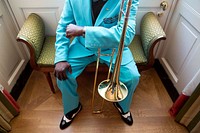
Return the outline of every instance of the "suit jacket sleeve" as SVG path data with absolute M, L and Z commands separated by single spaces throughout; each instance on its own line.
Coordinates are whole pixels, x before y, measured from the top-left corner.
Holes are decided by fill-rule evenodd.
M 66 37 L 66 29 L 67 25 L 69 25 L 71 23 L 75 24 L 74 20 L 73 13 L 70 2 L 69 0 L 66 0 L 66 2 L 62 12 L 60 20 L 59 20 L 56 32 L 56 40 L 55 47 L 56 51 L 54 64 L 58 63 L 56 62 L 67 61 L 68 55 L 68 51 L 70 43 L 70 39 Z
M 86 26 L 85 29 L 86 30 L 85 35 L 85 46 L 88 48 L 111 48 L 118 47 L 123 27 L 124 19 L 124 15 L 123 15 L 119 23 L 119 25 L 116 25 L 110 28 L 108 28 L 97 26 L 94 27 L 90 26 Z M 124 45 L 127 46 L 130 44 L 134 37 L 135 33 L 135 29 L 136 21 L 135 23 L 136 18 L 136 14 L 139 2 L 137 1 L 139 0 L 133 0 L 130 12 L 126 34 Z M 125 6 L 124 9 L 126 7 L 126 3 L 125 2 Z

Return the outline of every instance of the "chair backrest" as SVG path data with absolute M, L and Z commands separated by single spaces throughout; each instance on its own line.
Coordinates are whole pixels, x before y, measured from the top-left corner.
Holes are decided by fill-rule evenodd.
M 44 42 L 45 34 L 45 27 L 42 19 L 41 18 L 41 17 L 34 13 L 31 13 L 25 21 L 19 33 L 18 32 L 17 40 L 20 41 L 24 42 L 27 45 L 31 45 L 27 47 L 31 48 L 33 51 L 33 53 L 32 53 L 35 59 L 32 59 L 36 61 L 37 60 L 39 56 Z
M 164 31 L 163 30 L 163 29 L 160 24 L 153 12 L 148 12 L 147 15 L 146 13 L 142 19 L 140 26 L 140 32 L 142 44 L 145 55 L 147 58 L 148 60 L 149 53 L 151 46 L 152 45 L 156 42 L 155 41 L 159 40 L 161 38 L 165 38 L 166 36 Z

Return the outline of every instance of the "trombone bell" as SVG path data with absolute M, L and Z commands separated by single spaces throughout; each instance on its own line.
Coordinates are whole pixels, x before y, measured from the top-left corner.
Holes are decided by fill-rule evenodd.
M 112 82 L 108 79 L 103 81 L 98 85 L 98 92 L 101 96 L 102 97 L 106 100 L 112 102 L 118 102 L 124 100 L 128 94 L 128 90 L 126 86 L 121 82 L 118 83 L 120 84 L 114 83 L 110 83 Z

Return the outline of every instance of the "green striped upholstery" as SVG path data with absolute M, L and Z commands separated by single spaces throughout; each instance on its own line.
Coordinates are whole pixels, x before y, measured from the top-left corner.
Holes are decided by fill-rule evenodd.
M 54 65 L 55 51 L 55 40 L 56 40 L 55 36 L 50 36 L 52 37 L 46 37 L 44 43 L 41 53 L 37 61 L 37 64 L 40 66 L 52 66 Z
M 17 37 L 19 39 L 25 40 L 26 41 L 31 45 L 35 52 L 35 56 L 36 60 L 38 59 L 43 45 L 45 34 L 45 29 L 43 21 L 39 16 L 33 13 L 29 15 L 29 16 L 24 23 Z
M 141 41 L 140 36 L 136 35 L 134 38 L 134 39 L 130 45 L 129 46 L 130 49 L 133 55 L 134 59 L 137 65 L 138 64 L 146 64 L 147 63 L 147 59 L 145 55 L 143 50 Z
M 200 131 L 199 128 L 200 130 L 200 82 L 199 84 L 188 100 L 181 109 L 175 119 L 177 122 L 182 124 L 186 126 L 186 127 L 189 131 L 190 132 L 196 133 Z

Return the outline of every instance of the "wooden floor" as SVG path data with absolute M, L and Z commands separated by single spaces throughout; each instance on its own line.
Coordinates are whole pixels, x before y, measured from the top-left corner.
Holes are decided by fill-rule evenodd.
M 185 133 L 189 132 L 184 127 L 175 122 L 173 118 L 169 115 L 168 111 L 172 104 L 173 104 L 165 89 L 156 72 L 153 68 L 149 70 L 141 73 L 141 79 L 139 84 L 134 94 L 131 109 L 134 119 L 134 124 L 131 126 L 126 125 L 121 119 L 117 111 L 110 102 L 105 102 L 104 111 L 102 114 L 91 114 L 91 101 L 93 81 L 93 73 L 88 73 L 84 72 L 78 79 L 79 87 L 78 89 L 80 98 L 80 102 L 82 103 L 83 107 L 82 111 L 76 117 L 70 127 L 64 130 L 59 130 L 59 125 L 61 118 L 63 115 L 63 109 L 62 105 L 61 94 L 59 90 L 56 90 L 56 94 L 52 94 L 50 90 L 46 80 L 43 74 L 35 71 L 32 73 L 30 78 L 18 100 L 18 102 L 21 108 L 21 111 L 19 116 L 12 120 L 11 124 L 12 126 L 12 131 L 9 133 L 75 133 L 79 132 L 84 133 L 111 133 L 109 132 L 121 133 Z M 104 74 L 100 74 L 99 79 L 100 81 L 105 77 Z M 102 99 L 96 98 L 100 101 Z

